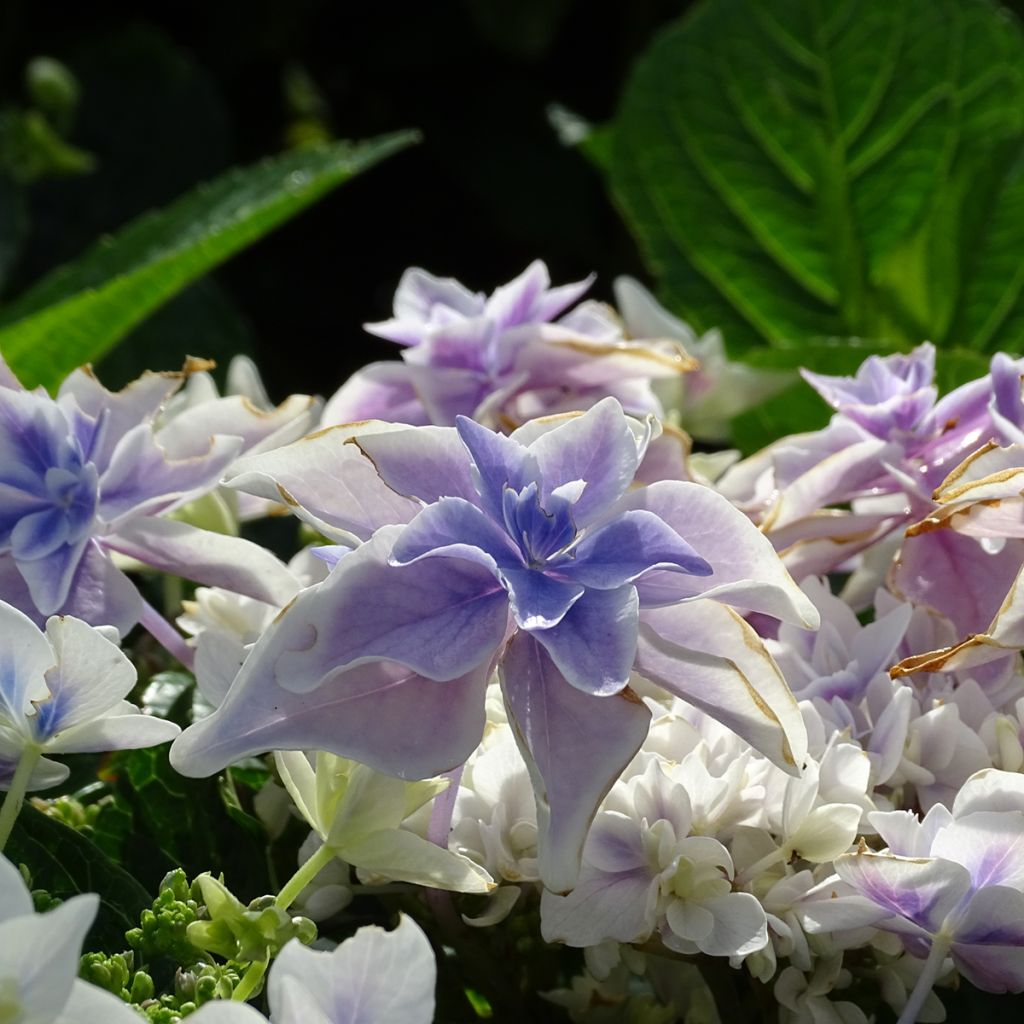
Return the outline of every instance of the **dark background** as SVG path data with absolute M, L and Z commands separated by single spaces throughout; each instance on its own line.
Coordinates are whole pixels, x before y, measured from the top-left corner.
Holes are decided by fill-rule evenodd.
M 62 60 L 78 77 L 82 98 L 67 140 L 96 156 L 96 170 L 88 175 L 40 180 L 29 187 L 29 230 L 7 295 L 13 295 L 53 266 L 77 255 L 96 238 L 230 166 L 282 150 L 312 125 L 339 138 L 362 138 L 409 126 L 421 129 L 425 141 L 346 185 L 191 289 L 147 323 L 99 367 L 107 382 L 118 385 L 146 367 L 173 368 L 185 352 L 224 357 L 243 350 L 255 355 L 274 399 L 293 391 L 329 393 L 359 364 L 396 354 L 394 347 L 366 336 L 360 324 L 389 316 L 393 291 L 403 269 L 414 264 L 487 292 L 517 274 L 534 258 L 545 258 L 557 283 L 598 272 L 593 295 L 609 299 L 611 279 L 620 272 L 642 273 L 635 249 L 605 193 L 599 175 L 579 153 L 560 144 L 545 110 L 555 102 L 598 124 L 611 115 L 629 69 L 657 29 L 687 8 L 682 0 L 450 0 L 436 3 L 354 3 L 301 0 L 270 3 L 56 4 L 0 0 L 0 105 L 25 105 L 24 68 L 29 59 L 43 54 Z M 308 75 L 322 99 L 295 103 L 296 68 Z

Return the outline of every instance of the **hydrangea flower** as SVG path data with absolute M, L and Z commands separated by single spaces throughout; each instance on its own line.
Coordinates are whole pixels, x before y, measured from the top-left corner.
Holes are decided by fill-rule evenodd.
M 176 634 L 144 603 L 135 587 L 113 561 L 115 552 L 157 568 L 280 603 L 292 597 L 298 587 L 284 566 L 265 549 L 236 537 L 209 532 L 166 517 L 166 513 L 212 488 L 246 443 L 246 410 L 233 407 L 227 435 L 220 402 L 209 403 L 158 428 L 156 418 L 185 375 L 148 373 L 117 393 L 108 392 L 85 367 L 67 377 L 54 400 L 43 391 L 25 392 L 7 370 L 0 388 L 0 492 L 5 510 L 0 518 L 0 596 L 40 622 L 53 613 L 72 614 L 93 624 L 111 624 L 124 634 L 141 616 L 157 635 L 174 647 Z
M 78 979 L 81 946 L 99 908 L 99 898 L 93 894 L 77 895 L 44 914 L 35 914 L 32 898 L 18 870 L 0 854 L 0 1021 L 30 1024 L 138 1024 L 139 1018 L 135 1011 L 111 993 Z
M 630 943 L 646 941 L 656 929 L 667 948 L 686 955 L 701 952 L 714 956 L 745 956 L 763 948 L 768 942 L 766 912 L 752 894 L 733 891 L 733 861 L 725 845 L 711 837 L 691 834 L 692 814 L 687 791 L 669 778 L 657 761 L 651 761 L 645 773 L 615 787 L 592 826 L 584 852 L 584 864 L 577 887 L 566 897 L 547 892 L 542 897 L 542 934 L 547 941 L 560 941 L 575 946 L 592 946 L 609 939 Z
M 485 870 L 466 857 L 441 848 L 402 826 L 403 821 L 449 786 L 445 780 L 428 780 L 410 783 L 376 772 L 366 766 L 322 752 L 316 754 L 314 764 L 302 752 L 279 752 L 274 756 L 282 780 L 297 808 L 324 843 L 314 856 L 325 865 L 334 857 L 383 877 L 438 888 L 464 892 L 487 893 L 496 887 Z
M 488 296 L 471 292 L 454 279 L 438 278 L 416 267 L 405 271 L 395 295 L 393 319 L 365 326 L 373 334 L 404 346 L 401 362 L 376 362 L 354 373 L 325 406 L 323 424 L 335 424 L 377 418 L 412 424 L 452 425 L 460 414 L 497 428 L 510 429 L 535 416 L 587 407 L 606 395 L 616 396 L 630 411 L 662 413 L 661 405 L 650 386 L 652 378 L 673 378 L 696 366 L 673 340 L 636 341 L 627 339 L 611 309 L 589 302 L 552 322 L 586 292 L 591 280 L 552 288 L 545 263 L 536 260 L 517 278 Z
M 363 927 L 331 952 L 313 950 L 292 939 L 282 950 L 270 969 L 267 987 L 271 1024 L 430 1024 L 434 1020 L 436 968 L 433 952 L 425 935 L 412 919 L 403 914 L 397 927 L 390 932 L 373 925 Z M 266 1024 L 267 1018 L 246 1004 L 218 1001 L 206 1002 L 191 1018 L 197 1024 Z
M 836 859 L 835 869 L 846 890 L 838 893 L 832 880 L 822 883 L 822 898 L 805 904 L 803 911 L 808 929 L 828 931 L 870 925 L 897 933 L 909 951 L 927 963 L 900 1020 L 911 1024 L 948 956 L 966 978 L 981 989 L 993 992 L 1024 992 L 1024 777 L 989 769 L 972 776 L 961 789 L 950 810 L 937 803 L 920 822 L 912 813 L 901 811 L 872 813 L 870 819 L 889 847 L 883 853 L 873 853 L 865 847 Z
M 303 592 L 254 647 L 220 709 L 185 733 L 173 750 L 174 763 L 187 774 L 205 774 L 258 749 L 321 747 L 404 777 L 434 776 L 466 761 L 483 732 L 483 690 L 497 665 L 511 719 L 538 791 L 541 875 L 558 890 L 572 885 L 587 825 L 597 804 L 645 737 L 650 713 L 627 687 L 633 668 L 724 720 L 789 770 L 796 771 L 806 743 L 796 704 L 756 635 L 723 601 L 815 626 L 817 615 L 749 521 L 710 489 L 691 483 L 665 482 L 629 490 L 654 426 L 627 419 L 615 399 L 605 399 L 585 414 L 534 422 L 506 438 L 464 418 L 453 428 L 342 427 L 242 463 L 237 481 L 259 494 L 283 494 L 298 513 L 335 539 L 367 539 L 340 562 L 325 582 Z
M 18 801 L 26 789 L 35 790 L 58 784 L 70 774 L 67 768 L 43 755 L 115 750 L 149 746 L 172 740 L 181 731 L 175 724 L 145 715 L 124 699 L 136 683 L 136 670 L 119 648 L 96 629 L 70 616 L 49 618 L 44 634 L 25 614 L 0 601 L 0 639 L 2 643 L 0 683 L 0 789 L 12 789 L 11 799 Z M 17 810 L 8 810 L 6 804 L 0 822 L 0 848 Z

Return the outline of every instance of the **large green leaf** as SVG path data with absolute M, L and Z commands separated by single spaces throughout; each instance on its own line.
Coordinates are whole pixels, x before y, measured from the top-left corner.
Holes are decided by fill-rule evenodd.
M 670 305 L 701 328 L 720 326 L 734 351 L 765 342 L 778 347 L 799 346 L 812 337 L 857 336 L 906 346 L 926 338 L 984 350 L 1024 344 L 1024 167 L 1024 45 L 1016 23 L 984 0 L 707 0 L 661 35 L 636 68 L 613 124 L 608 174 L 615 195 Z
M 126 948 L 124 931 L 137 925 L 140 913 L 151 905 L 151 897 L 133 877 L 109 859 L 105 853 L 84 835 L 41 813 L 30 806 L 22 809 L 5 853 L 14 864 L 24 863 L 28 866 L 34 887 L 44 889 L 61 900 L 88 891 L 100 896 L 100 909 L 86 945 L 86 949 L 103 949 L 116 952 Z
M 189 193 L 166 208 L 138 218 L 111 239 L 101 242 L 73 263 L 56 270 L 0 312 L 0 351 L 25 384 L 55 386 L 72 368 L 99 357 L 126 335 L 132 328 L 183 287 L 362 170 L 417 140 L 414 132 L 400 132 L 358 144 L 337 143 L 298 150 L 228 174 Z

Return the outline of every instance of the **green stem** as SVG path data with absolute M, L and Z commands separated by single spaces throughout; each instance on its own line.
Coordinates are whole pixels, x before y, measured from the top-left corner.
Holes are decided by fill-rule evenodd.
M 328 846 L 323 845 L 305 862 L 279 892 L 275 904 L 282 909 L 287 909 L 307 886 L 312 882 L 322 869 L 328 865 L 334 858 L 334 853 Z
M 9 788 L 7 795 L 0 810 L 0 852 L 2 852 L 12 831 L 24 801 L 30 779 L 42 753 L 42 748 L 34 744 L 27 744 L 23 750 Z
M 246 1002 L 255 992 L 262 980 L 268 968 L 269 960 L 269 955 L 267 959 L 251 963 L 242 979 L 234 990 L 232 996 L 232 1001 Z

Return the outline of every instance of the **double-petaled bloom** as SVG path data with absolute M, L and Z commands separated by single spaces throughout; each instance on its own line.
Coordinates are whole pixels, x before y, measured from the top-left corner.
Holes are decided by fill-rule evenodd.
M 140 595 L 112 558 L 114 552 L 155 567 L 268 600 L 287 601 L 298 585 L 279 560 L 258 546 L 167 518 L 168 513 L 211 489 L 239 453 L 274 435 L 281 442 L 301 434 L 313 409 L 312 400 L 297 395 L 276 410 L 262 411 L 233 399 L 215 400 L 161 423 L 160 415 L 186 375 L 148 373 L 116 394 L 104 389 L 86 367 L 68 376 L 54 400 L 41 390 L 26 391 L 0 362 L 0 596 L 42 624 L 51 613 L 72 614 L 91 623 L 115 625 L 123 634 L 142 616 Z
M 362 541 L 323 582 L 304 591 L 256 644 L 218 711 L 183 735 L 172 754 L 176 765 L 188 774 L 207 774 L 248 753 L 270 749 L 319 747 L 404 777 L 429 777 L 462 764 L 480 740 L 484 724 L 484 688 L 497 667 L 513 728 L 533 775 L 537 795 L 541 875 L 554 890 L 573 885 L 587 828 L 601 799 L 645 738 L 650 713 L 627 686 L 634 670 L 714 714 L 789 771 L 799 770 L 807 739 L 793 698 L 753 629 L 721 601 L 814 627 L 817 615 L 758 531 L 723 498 L 696 483 L 668 482 L 630 489 L 655 425 L 626 418 L 616 400 L 607 398 L 585 414 L 531 422 L 507 438 L 461 417 L 454 428 L 362 424 L 328 430 L 285 449 L 241 461 L 234 483 L 263 496 L 284 498 L 305 519 L 338 541 Z

